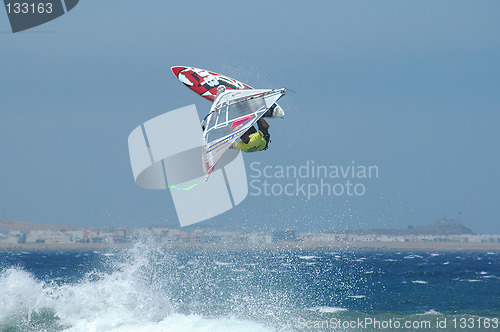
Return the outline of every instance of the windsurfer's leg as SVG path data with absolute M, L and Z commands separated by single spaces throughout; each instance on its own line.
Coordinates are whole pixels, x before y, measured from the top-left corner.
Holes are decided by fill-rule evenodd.
M 246 132 L 247 135 L 250 135 L 256 132 L 257 132 L 257 131 L 254 126 L 251 126 Z
M 262 118 L 260 118 L 257 122 L 259 130 L 263 131 L 263 132 L 268 130 L 270 126 L 266 120 Z

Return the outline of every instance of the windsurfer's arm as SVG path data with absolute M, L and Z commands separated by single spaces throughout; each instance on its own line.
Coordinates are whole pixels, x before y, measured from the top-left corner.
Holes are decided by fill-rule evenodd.
M 233 149 L 242 150 L 242 145 L 245 143 L 241 142 L 236 142 L 232 144 L 231 147 Z

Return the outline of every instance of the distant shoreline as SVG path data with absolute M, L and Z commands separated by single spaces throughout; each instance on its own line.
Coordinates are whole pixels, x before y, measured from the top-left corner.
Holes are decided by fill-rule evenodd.
M 500 243 L 458 242 L 346 242 L 328 242 L 330 243 L 321 242 L 315 243 L 298 241 L 296 242 L 265 243 L 259 244 L 237 243 L 178 243 L 176 242 L 165 244 L 158 243 L 158 245 L 167 248 L 176 249 L 231 250 L 329 250 L 352 251 L 464 251 L 500 251 Z M 13 244 L 0 244 L 0 251 L 43 251 L 47 250 L 72 251 L 91 251 L 128 249 L 133 247 L 135 243 L 87 243 L 55 244 L 35 243 Z

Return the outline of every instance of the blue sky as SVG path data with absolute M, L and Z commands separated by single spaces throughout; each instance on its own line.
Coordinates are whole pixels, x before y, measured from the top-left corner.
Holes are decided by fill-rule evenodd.
M 67 15 L 29 31 L 11 34 L 6 14 L 0 14 L 0 98 L 0 212 L 10 219 L 87 226 L 115 226 L 178 225 L 169 192 L 141 190 L 134 184 L 128 156 L 127 136 L 135 127 L 159 114 L 194 103 L 200 111 L 208 110 L 211 104 L 182 86 L 170 72 L 171 65 L 189 65 L 219 72 L 260 88 L 286 87 L 292 90 L 280 103 L 288 114 L 284 120 L 270 120 L 272 141 L 269 151 L 244 156 L 247 165 L 258 160 L 263 165 L 300 166 L 312 159 L 318 165 L 377 165 L 380 177 L 364 181 L 367 191 L 362 197 L 322 197 L 251 196 L 231 211 L 200 226 L 264 229 L 333 230 L 364 227 L 377 228 L 429 224 L 445 215 L 455 219 L 460 210 L 462 222 L 477 232 L 500 233 L 499 214 L 496 209 L 500 196 L 500 157 L 498 152 L 500 112 L 500 3 L 493 1 L 411 1 L 388 1 L 254 2 L 248 4 L 229 2 L 182 2 L 148 1 L 146 5 L 133 1 L 107 1 L 83 1 Z

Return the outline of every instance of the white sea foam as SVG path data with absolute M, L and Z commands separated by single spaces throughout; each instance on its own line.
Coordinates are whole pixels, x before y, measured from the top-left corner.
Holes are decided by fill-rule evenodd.
M 366 298 L 366 295 L 352 295 L 347 297 L 350 297 L 348 298 L 359 299 Z
M 147 332 L 151 331 L 174 332 L 184 331 L 189 332 L 233 331 L 252 332 L 265 332 L 270 330 L 253 322 L 227 318 L 219 319 L 209 319 L 194 315 L 189 315 L 173 314 L 158 322 L 129 322 L 124 324 L 122 321 L 118 320 L 112 323 L 105 321 L 97 321 L 90 324 L 83 322 L 64 331 L 67 332 L 94 331 L 107 331 L 130 332 L 142 331 Z
M 213 263 L 219 266 L 229 266 L 233 264 L 229 262 L 224 262 L 216 261 Z
M 329 252 L 325 254 L 331 255 L 335 258 L 339 259 L 342 257 L 336 252 Z
M 310 260 L 315 259 L 320 257 L 317 256 L 298 256 L 299 259 Z
M 62 284 L 49 283 L 38 280 L 31 274 L 19 268 L 7 268 L 0 272 L 1 307 L 0 314 L 0 330 L 4 329 L 37 331 L 48 329 L 44 327 L 36 328 L 36 317 L 43 317 L 59 327 L 54 329 L 70 332 L 91 331 L 110 331 L 114 332 L 143 331 L 270 331 L 274 330 L 258 322 L 238 318 L 234 316 L 206 317 L 200 314 L 179 313 L 175 306 L 170 302 L 169 291 L 165 289 L 163 280 L 166 276 L 162 273 L 149 273 L 150 269 L 155 269 L 157 262 L 151 262 L 152 253 L 140 247 L 130 250 L 130 257 L 124 262 L 117 262 L 110 273 L 91 273 L 79 282 L 72 284 Z
M 408 259 L 412 259 L 419 258 L 423 258 L 423 257 L 419 255 L 411 254 L 412 255 L 408 255 L 403 258 Z
M 443 314 L 439 312 L 434 310 L 435 309 L 431 309 L 422 314 L 420 315 L 441 315 Z
M 322 313 L 335 313 L 347 311 L 348 309 L 337 307 L 322 306 L 318 306 L 318 307 L 309 308 L 310 311 L 316 311 Z
M 410 281 L 413 283 L 416 284 L 428 284 L 428 283 L 427 281 L 419 280 Z

